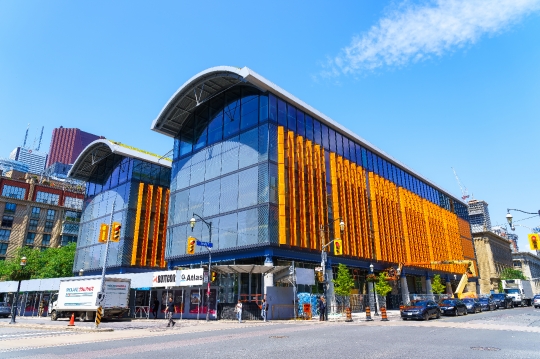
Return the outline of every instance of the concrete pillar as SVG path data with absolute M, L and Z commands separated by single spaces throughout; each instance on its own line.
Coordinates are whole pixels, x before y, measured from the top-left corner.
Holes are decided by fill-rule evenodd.
M 428 275 L 430 274 L 426 275 L 426 293 L 428 294 L 428 298 L 432 300 L 434 299 L 432 287 L 432 282 L 430 276 Z
M 400 279 L 401 283 L 401 287 L 402 301 L 405 306 L 408 302 L 409 304 L 409 291 L 408 287 L 407 278 L 405 275 L 402 275 Z
M 375 313 L 375 307 L 376 303 L 374 295 L 374 283 L 372 282 L 368 282 L 368 300 L 372 315 Z
M 333 275 L 332 267 L 330 266 L 326 267 L 327 288 L 326 294 L 328 311 L 329 314 L 335 312 L 335 309 L 337 305 L 336 302 L 334 292 Z
M 273 287 L 274 285 L 274 281 L 273 274 L 265 274 L 263 278 L 263 293 L 266 298 L 267 288 L 268 287 Z M 265 266 L 273 266 L 273 260 L 271 256 L 267 256 L 264 263 Z
M 450 279 L 450 278 L 448 275 L 446 278 L 446 294 L 452 295 L 453 293 L 451 284 Z

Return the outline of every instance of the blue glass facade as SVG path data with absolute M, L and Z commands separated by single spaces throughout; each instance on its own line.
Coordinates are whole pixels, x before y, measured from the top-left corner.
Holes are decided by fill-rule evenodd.
M 137 159 L 113 155 L 114 159 L 105 163 L 97 171 L 101 173 L 106 172 L 103 183 L 89 182 L 87 188 L 80 225 L 80 229 L 73 271 L 78 272 L 81 268 L 88 272 L 100 270 L 103 264 L 105 245 L 97 242 L 101 223 L 109 224 L 113 202 L 115 202 L 113 221 L 121 223 L 122 229 L 120 242 L 110 242 L 107 266 L 120 268 L 131 266 L 132 261 L 135 225 L 137 218 L 141 219 L 147 209 L 142 207 L 139 195 L 139 189 L 141 183 L 157 187 L 169 188 L 171 172 L 170 168 Z M 153 231 L 153 226 L 160 222 L 153 211 L 149 218 L 148 230 L 145 235 L 151 239 L 146 241 L 152 243 L 152 233 L 159 233 L 159 231 Z

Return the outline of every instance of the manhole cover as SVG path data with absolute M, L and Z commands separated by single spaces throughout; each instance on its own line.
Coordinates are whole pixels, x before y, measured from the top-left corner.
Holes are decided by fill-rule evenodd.
M 471 347 L 472 350 L 485 351 L 498 351 L 502 350 L 500 348 L 492 347 Z
M 288 338 L 288 336 L 270 336 L 270 338 L 274 338 L 279 339 L 284 338 Z

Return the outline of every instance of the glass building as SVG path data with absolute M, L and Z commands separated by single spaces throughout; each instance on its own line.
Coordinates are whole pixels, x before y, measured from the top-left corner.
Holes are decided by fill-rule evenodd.
M 152 129 L 174 139 L 170 194 L 170 210 L 165 258 L 171 267 L 199 264 L 208 257 L 205 248 L 197 247 L 195 255 L 186 254 L 186 242 L 189 235 L 204 241 L 210 241 L 208 228 L 200 224 L 191 229 L 190 218 L 196 213 L 212 225 L 213 260 L 225 262 L 261 263 L 293 260 L 319 265 L 322 245 L 337 237 L 343 240 L 343 256 L 333 256 L 332 247 L 328 247 L 330 264 L 344 263 L 348 266 L 367 269 L 372 262 L 378 270 L 393 264 L 446 260 L 475 259 L 466 204 L 340 125 L 248 68 L 216 67 L 202 72 L 188 80 L 168 101 L 152 125 Z M 434 269 L 442 273 L 463 273 L 463 265 L 417 265 L 408 272 L 422 274 Z M 346 224 L 342 233 L 337 225 L 341 218 Z
M 166 233 L 169 202 L 169 187 L 171 175 L 171 160 L 116 142 L 100 139 L 89 144 L 78 157 L 69 173 L 68 177 L 87 182 L 86 193 L 80 223 L 79 236 L 73 271 L 77 274 L 82 268 L 85 274 L 100 273 L 103 263 L 105 244 L 98 243 L 98 239 L 101 223 L 109 224 L 113 210 L 112 221 L 122 223 L 120 242 L 110 242 L 107 266 L 107 273 L 121 273 L 154 270 L 166 267 L 165 255 Z

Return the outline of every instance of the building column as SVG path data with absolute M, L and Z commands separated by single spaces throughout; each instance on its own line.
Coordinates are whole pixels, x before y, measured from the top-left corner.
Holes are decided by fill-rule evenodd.
M 263 290 L 264 298 L 266 298 L 267 291 L 267 287 L 273 287 L 274 285 L 274 280 L 272 272 L 271 274 L 267 274 L 263 275 Z M 269 266 L 273 267 L 273 260 L 271 256 L 266 256 L 264 263 L 264 266 Z
M 371 310 L 372 316 L 375 312 L 376 300 L 374 296 L 374 283 L 372 282 L 368 282 L 368 299 L 369 306 Z
M 453 295 L 452 287 L 451 285 L 450 278 L 447 274 L 446 279 L 446 294 Z
M 402 273 L 401 278 L 400 276 L 401 285 L 401 289 L 402 301 L 404 305 L 407 305 L 409 302 L 409 293 L 407 279 L 406 275 Z
M 431 277 L 430 277 L 429 273 L 427 273 L 425 279 L 426 277 L 426 293 L 428 294 L 428 298 L 432 300 L 434 300 Z
M 328 308 L 327 313 L 331 313 L 335 312 L 336 304 L 334 292 L 333 275 L 332 267 L 329 264 L 326 269 L 327 287 L 326 294 L 327 304 Z

